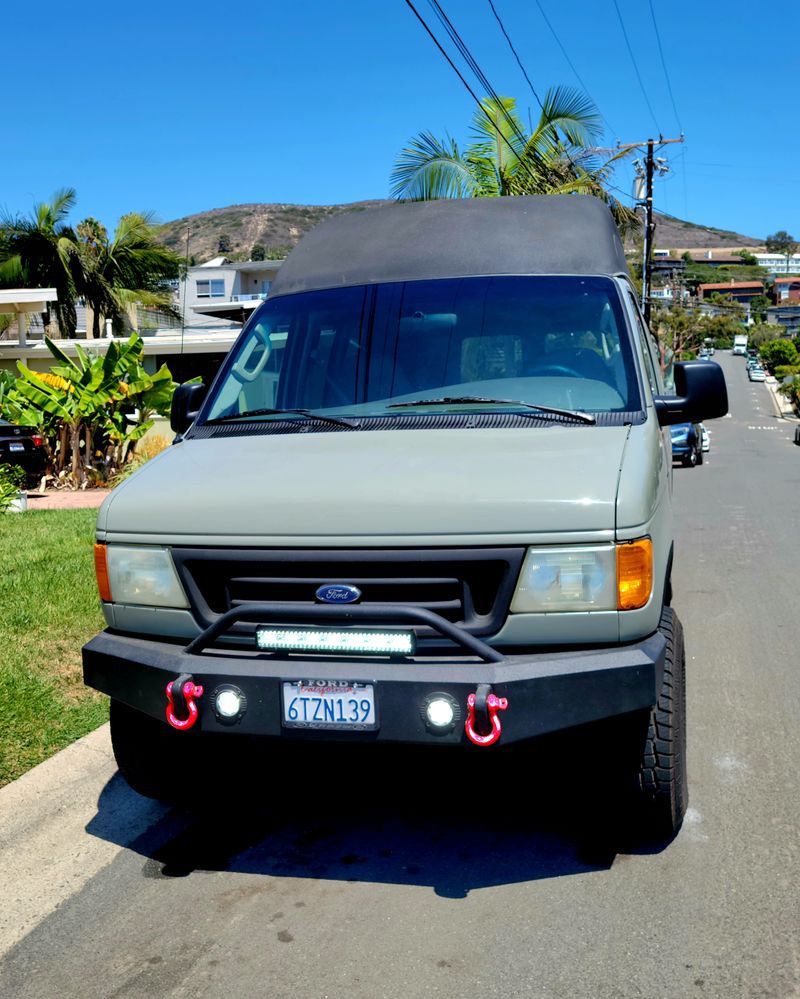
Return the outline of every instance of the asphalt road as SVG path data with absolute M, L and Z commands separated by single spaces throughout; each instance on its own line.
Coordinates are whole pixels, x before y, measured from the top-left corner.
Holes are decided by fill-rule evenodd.
M 800 759 L 800 692 L 798 606 L 800 449 L 792 443 L 793 425 L 777 419 L 766 385 L 748 383 L 742 359 L 717 355 L 728 377 L 732 416 L 712 423 L 711 451 L 701 468 L 674 468 L 677 515 L 674 605 L 685 624 L 688 662 L 690 810 L 679 836 L 661 852 L 613 855 L 596 848 L 589 795 L 597 760 L 563 762 L 557 741 L 517 763 L 510 781 L 478 768 L 459 776 L 424 757 L 386 756 L 364 772 L 355 759 L 327 752 L 285 768 L 265 758 L 254 768 L 245 809 L 204 819 L 144 801 L 128 790 L 114 771 L 104 729 L 0 793 L 0 996 L 7 997 L 342 997 L 564 997 L 568 999 L 800 997 L 797 764 Z M 213 795 L 200 773 L 183 777 Z M 283 804 L 289 794 L 300 806 L 290 814 Z

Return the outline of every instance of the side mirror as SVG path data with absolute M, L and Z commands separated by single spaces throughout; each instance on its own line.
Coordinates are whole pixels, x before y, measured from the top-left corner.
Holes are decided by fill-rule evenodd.
M 173 431 L 177 434 L 182 434 L 190 427 L 197 417 L 201 406 L 208 392 L 208 386 L 199 382 L 180 384 L 174 393 L 171 405 L 170 418 L 170 424 Z
M 728 400 L 725 379 L 721 368 L 715 361 L 701 361 L 679 362 L 674 365 L 676 396 L 657 396 L 654 400 L 658 419 L 661 426 L 683 423 L 698 423 L 704 420 L 724 416 L 728 410 Z

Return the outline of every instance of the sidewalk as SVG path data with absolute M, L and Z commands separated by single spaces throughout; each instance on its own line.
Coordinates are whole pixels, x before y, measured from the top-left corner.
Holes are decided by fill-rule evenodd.
M 80 491 L 60 490 L 49 490 L 44 493 L 33 491 L 27 493 L 27 510 L 95 508 L 99 507 L 112 490 L 101 488 Z
M 778 391 L 780 384 L 774 376 L 768 375 L 765 381 L 767 387 L 771 393 L 776 410 L 777 415 L 782 418 L 792 421 L 798 421 L 798 416 L 790 400 Z

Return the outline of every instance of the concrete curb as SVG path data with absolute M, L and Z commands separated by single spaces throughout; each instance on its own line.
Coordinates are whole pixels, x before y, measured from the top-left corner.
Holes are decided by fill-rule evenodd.
M 0 956 L 8 950 L 116 856 L 120 849 L 118 844 L 89 835 L 86 831 L 87 824 L 96 816 L 99 794 L 117 770 L 111 749 L 109 727 L 107 723 L 71 745 L 0 790 L 0 899 Z

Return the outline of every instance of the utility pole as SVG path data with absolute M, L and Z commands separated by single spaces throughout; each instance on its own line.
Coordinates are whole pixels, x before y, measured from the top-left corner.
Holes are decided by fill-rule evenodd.
M 617 145 L 620 150 L 646 148 L 647 152 L 644 171 L 644 198 L 637 198 L 637 203 L 645 208 L 645 220 L 642 277 L 642 303 L 644 319 L 649 326 L 651 311 L 651 276 L 653 243 L 655 228 L 653 213 L 653 179 L 656 168 L 660 174 L 667 173 L 666 161 L 660 160 L 657 168 L 654 156 L 654 148 L 673 143 L 681 143 L 685 140 L 682 135 L 675 139 L 665 139 L 660 135 L 658 140 L 649 139 L 644 142 Z
M 180 354 L 183 355 L 186 320 L 186 302 L 188 291 L 189 250 L 189 244 L 191 227 L 187 225 L 184 281 L 181 323 L 181 331 Z

